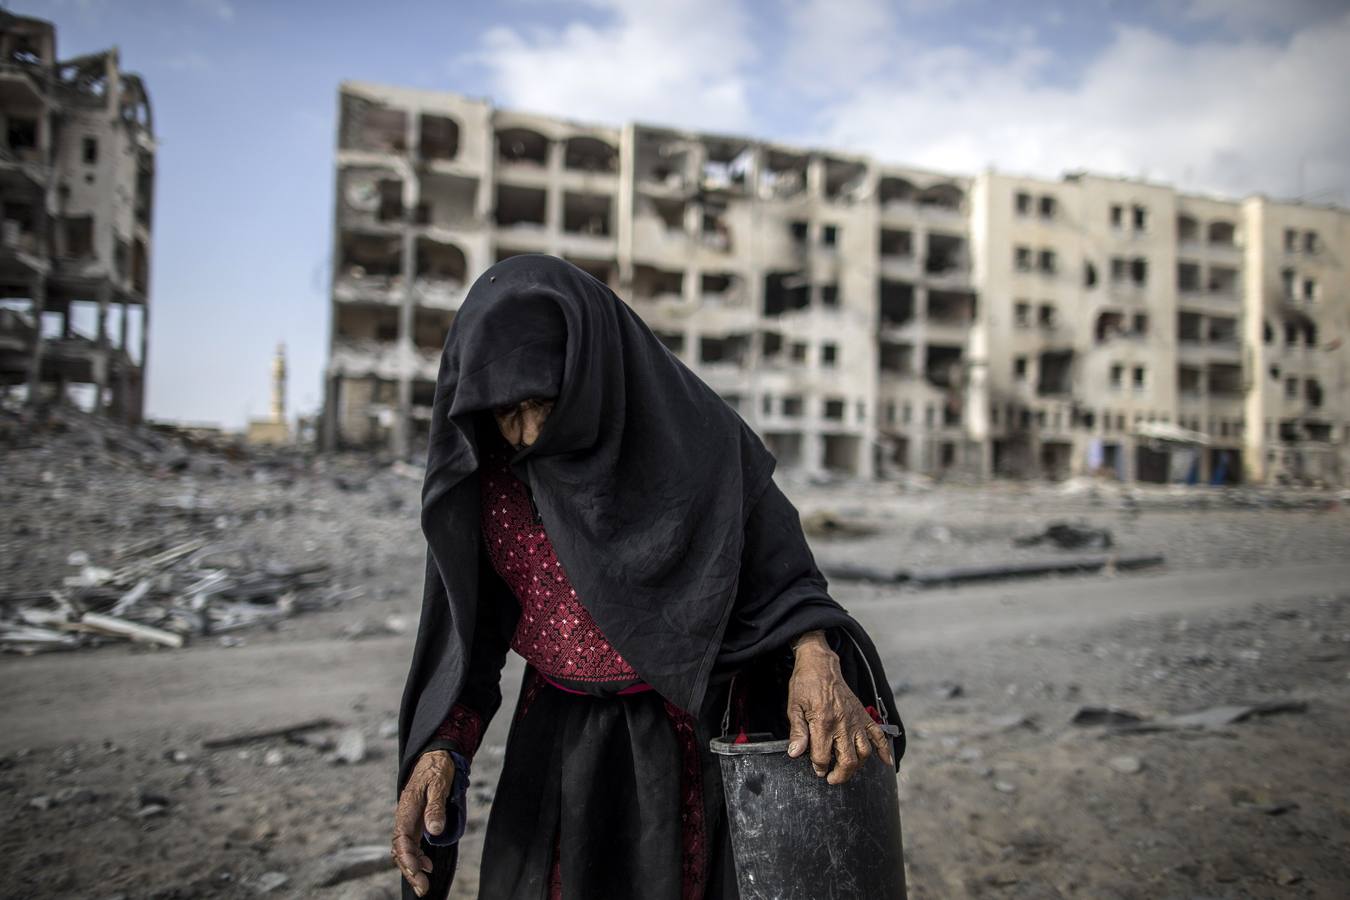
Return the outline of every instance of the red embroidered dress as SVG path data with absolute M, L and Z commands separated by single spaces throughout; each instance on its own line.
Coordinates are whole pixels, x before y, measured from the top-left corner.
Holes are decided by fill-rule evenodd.
M 625 687 L 640 682 L 635 671 L 605 637 L 578 598 L 535 511 L 526 485 L 509 469 L 510 448 L 498 442 L 484 453 L 480 484 L 482 534 L 494 569 L 516 596 L 521 612 L 510 646 L 538 672 L 564 689 L 598 685 Z M 707 851 L 704 829 L 702 778 L 692 717 L 668 703 L 664 704 L 682 749 L 681 810 L 684 900 L 696 900 L 704 895 Z M 471 759 L 482 739 L 483 721 L 475 711 L 456 703 L 432 739 L 450 742 Z M 555 852 L 549 898 L 561 898 L 560 862 Z M 522 699 L 521 716 L 539 685 L 531 683 Z

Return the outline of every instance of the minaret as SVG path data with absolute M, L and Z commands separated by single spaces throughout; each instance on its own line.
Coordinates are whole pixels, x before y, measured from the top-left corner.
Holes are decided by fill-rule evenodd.
M 276 423 L 285 423 L 285 391 L 286 373 L 285 350 L 284 343 L 278 343 L 272 367 L 273 380 L 271 406 L 271 420 Z

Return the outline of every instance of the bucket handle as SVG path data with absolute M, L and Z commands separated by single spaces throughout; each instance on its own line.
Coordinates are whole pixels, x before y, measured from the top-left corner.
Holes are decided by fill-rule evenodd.
M 899 733 L 898 728 L 892 733 L 893 726 L 889 725 L 887 708 L 882 699 L 877 680 L 866 655 L 857 641 L 850 632 L 845 629 L 845 633 L 853 644 L 868 674 L 875 700 L 875 708 L 881 719 L 881 724 L 886 733 L 894 736 Z M 727 701 L 725 706 L 721 724 L 721 732 L 724 737 L 729 734 L 732 701 L 737 676 L 733 674 L 728 687 Z

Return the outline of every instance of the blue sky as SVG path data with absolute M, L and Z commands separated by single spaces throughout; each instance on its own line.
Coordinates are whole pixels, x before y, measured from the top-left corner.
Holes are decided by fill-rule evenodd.
M 987 166 L 1054 177 L 1073 167 L 1155 179 L 1231 196 L 1258 192 L 1350 203 L 1350 62 L 1350 5 L 1341 0 L 1174 0 L 1167 2 L 1008 3 L 979 0 L 730 0 L 449 3 L 223 0 L 14 0 L 11 11 L 54 20 L 62 57 L 118 45 L 124 67 L 146 77 L 160 141 L 152 287 L 148 411 L 151 417 L 237 426 L 267 411 L 270 357 L 278 340 L 288 347 L 290 411 L 312 412 L 319 405 L 326 338 L 337 87 L 344 78 L 458 91 L 519 108 L 614 124 L 634 119 L 854 149 L 898 162 L 971 173 Z

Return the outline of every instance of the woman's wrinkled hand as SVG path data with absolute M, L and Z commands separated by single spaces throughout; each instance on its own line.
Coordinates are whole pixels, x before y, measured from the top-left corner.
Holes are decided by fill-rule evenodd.
M 803 635 L 794 646 L 795 664 L 788 688 L 789 756 L 795 758 L 808 751 L 816 776 L 827 776 L 828 783 L 835 785 L 848 781 L 874 750 L 889 766 L 894 764 L 891 740 L 871 716 L 846 683 L 840 669 L 838 656 L 829 648 L 823 632 L 815 631 Z
M 427 875 L 433 868 L 430 858 L 421 850 L 420 841 L 423 826 L 430 834 L 440 834 L 446 826 L 446 802 L 454 782 L 455 766 L 449 751 L 439 750 L 422 754 L 401 794 L 396 811 L 391 847 L 391 854 L 395 864 L 420 898 L 431 886 Z

